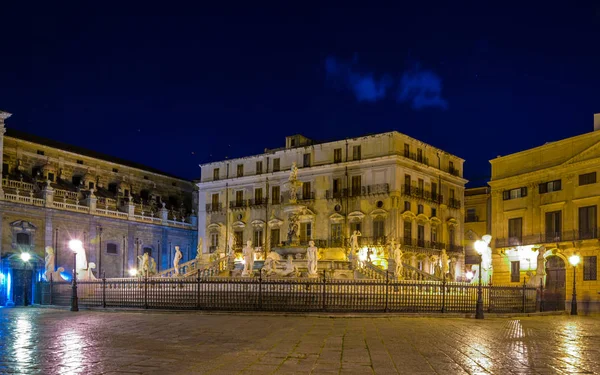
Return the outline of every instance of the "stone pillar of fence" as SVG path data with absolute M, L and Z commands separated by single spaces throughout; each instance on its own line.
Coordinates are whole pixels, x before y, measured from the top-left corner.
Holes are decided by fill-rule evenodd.
M 42 192 L 42 196 L 45 202 L 46 203 L 44 203 L 46 207 L 50 207 L 53 205 L 54 195 L 54 190 L 50 185 L 50 180 L 46 180 L 46 185 L 43 189 Z

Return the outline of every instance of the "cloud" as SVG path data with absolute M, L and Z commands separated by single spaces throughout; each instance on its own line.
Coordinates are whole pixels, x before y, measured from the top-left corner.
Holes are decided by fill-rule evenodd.
M 375 102 L 385 99 L 393 86 L 397 85 L 397 93 L 396 100 L 400 103 L 409 103 L 413 109 L 418 110 L 429 108 L 436 108 L 444 110 L 448 109 L 448 102 L 442 98 L 441 92 L 442 88 L 441 78 L 433 72 L 428 70 L 420 70 L 418 67 L 410 71 L 405 71 L 400 80 L 395 80 L 388 74 L 384 74 L 377 80 L 375 73 L 359 69 L 357 56 L 353 60 L 349 61 L 340 60 L 334 57 L 328 57 L 325 61 L 325 68 L 328 81 L 338 88 L 351 91 L 358 102 Z
M 393 85 L 393 79 L 385 74 L 380 79 L 376 79 L 374 73 L 364 73 L 356 70 L 357 60 L 356 58 L 351 62 L 340 61 L 333 57 L 328 57 L 325 62 L 325 66 L 328 79 L 335 83 L 351 91 L 359 102 L 363 101 L 374 102 L 387 97 L 387 90 Z
M 418 110 L 429 108 L 437 108 L 445 110 L 448 108 L 448 102 L 442 98 L 441 93 L 442 88 L 441 79 L 436 74 L 431 71 L 414 69 L 415 70 L 404 73 L 400 82 L 398 94 L 397 98 L 398 102 L 410 102 L 413 109 Z

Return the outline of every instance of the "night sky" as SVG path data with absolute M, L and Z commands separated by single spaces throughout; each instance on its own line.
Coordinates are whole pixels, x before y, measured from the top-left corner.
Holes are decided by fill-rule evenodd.
M 461 7 L 429 3 L 391 8 L 203 8 L 169 8 L 169 3 L 108 6 L 101 2 L 60 9 L 49 2 L 50 8 L 38 8 L 30 4 L 3 4 L 0 37 L 0 108 L 14 114 L 6 126 L 145 164 L 192 180 L 200 176 L 199 163 L 261 153 L 264 149 L 284 146 L 284 136 L 299 133 L 314 139 L 332 140 L 395 129 L 466 159 L 465 176 L 473 187 L 485 183 L 490 173 L 488 159 L 593 130 L 593 113 L 600 111 L 600 6 L 577 1 L 577 8 L 536 7 L 522 3 L 516 8 L 493 8 L 484 1 Z

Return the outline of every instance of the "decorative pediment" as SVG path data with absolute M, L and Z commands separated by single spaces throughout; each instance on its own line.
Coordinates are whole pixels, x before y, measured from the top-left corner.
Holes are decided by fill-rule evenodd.
M 401 215 L 405 221 L 412 221 L 416 219 L 416 215 L 411 211 L 406 211 L 401 214 Z
M 302 222 L 312 222 L 314 221 L 316 216 L 314 212 L 307 208 L 306 209 L 305 207 L 299 216 L 299 221 Z
M 27 221 L 23 220 L 19 220 L 11 223 L 10 225 L 13 230 L 25 231 L 29 232 L 33 232 L 37 230 L 37 227 L 31 223 Z
M 338 213 L 335 213 L 331 215 L 330 214 L 329 218 L 331 222 L 335 223 L 339 223 L 344 221 L 344 216 Z
M 365 215 L 365 214 L 360 211 L 354 211 L 348 214 L 348 218 L 351 223 L 354 223 L 362 221 Z
M 479 239 L 479 235 L 476 233 L 471 229 L 469 229 L 465 234 L 465 238 L 469 240 L 475 240 Z
M 388 213 L 386 210 L 378 208 L 378 209 L 373 210 L 369 215 L 374 218 L 377 217 L 387 217 Z
M 277 218 L 273 216 L 268 222 L 268 226 L 272 228 L 276 228 L 280 227 L 283 223 L 283 221 L 282 220 Z
M 206 227 L 210 231 L 220 231 L 223 226 L 223 224 L 221 223 L 212 223 Z
M 435 225 L 436 226 L 441 224 L 441 220 L 437 217 L 431 217 L 430 220 L 431 225 Z
M 446 222 L 449 227 L 453 227 L 455 228 L 457 227 L 459 223 L 458 222 L 455 218 L 451 217 L 452 218 L 448 218 Z
M 245 228 L 246 226 L 246 224 L 242 221 L 237 221 L 232 224 L 233 229 L 234 228 Z
M 417 215 L 416 218 L 417 222 L 421 224 L 425 224 L 430 222 L 430 219 L 425 215 L 421 213 L 422 214 Z
M 251 223 L 252 226 L 256 228 L 263 228 L 265 224 L 266 223 L 262 220 L 256 219 L 258 220 L 253 220 Z
M 589 159 L 600 157 L 600 142 L 597 142 L 591 146 L 581 152 L 570 159 L 564 162 L 563 165 L 567 165 L 572 164 Z

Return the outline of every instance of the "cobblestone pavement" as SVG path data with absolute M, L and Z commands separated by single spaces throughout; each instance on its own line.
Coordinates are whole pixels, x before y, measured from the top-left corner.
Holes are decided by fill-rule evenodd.
M 280 374 L 441 374 L 487 373 L 502 374 L 600 373 L 600 317 L 545 316 L 541 317 L 475 319 L 453 318 L 382 317 L 359 318 L 300 316 L 142 312 L 84 311 L 73 313 L 65 310 L 41 308 L 0 309 L 0 373 L 39 374 Z

